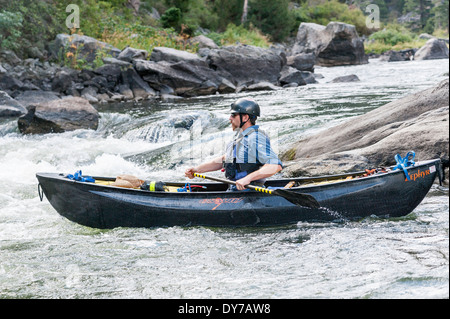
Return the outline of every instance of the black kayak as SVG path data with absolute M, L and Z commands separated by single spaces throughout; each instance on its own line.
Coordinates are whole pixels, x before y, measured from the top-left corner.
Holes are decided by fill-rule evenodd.
M 265 187 L 270 188 L 284 187 L 289 184 L 294 186 L 288 191 L 311 195 L 321 204 L 319 208 L 304 207 L 296 205 L 282 197 L 255 191 L 227 191 L 228 185 L 215 182 L 198 182 L 190 180 L 194 187 L 186 188 L 185 182 L 165 182 L 165 189 L 158 191 L 125 188 L 108 185 L 116 178 L 94 177 L 95 182 L 70 180 L 67 174 L 49 173 L 37 173 L 39 195 L 42 199 L 44 194 L 56 211 L 61 215 L 74 222 L 90 227 L 104 229 L 120 227 L 209 226 L 214 227 L 273 226 L 309 222 L 357 220 L 372 216 L 384 218 L 399 217 L 407 215 L 415 209 L 427 194 L 435 179 L 442 171 L 440 159 L 415 163 L 403 169 L 387 168 L 369 175 L 366 171 L 336 175 L 307 178 L 275 179 L 266 181 Z

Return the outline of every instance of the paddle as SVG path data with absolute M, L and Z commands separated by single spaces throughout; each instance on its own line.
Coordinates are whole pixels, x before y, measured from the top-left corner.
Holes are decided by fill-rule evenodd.
M 312 195 L 301 193 L 296 192 L 284 189 L 269 189 L 261 187 L 254 186 L 249 184 L 250 185 L 246 185 L 246 188 L 267 194 L 280 196 L 293 203 L 299 206 L 307 207 L 312 208 L 319 208 L 320 204 L 317 201 Z M 207 176 L 196 173 L 195 172 L 193 176 L 202 178 L 220 182 L 229 184 L 236 185 L 236 182 L 225 179 Z

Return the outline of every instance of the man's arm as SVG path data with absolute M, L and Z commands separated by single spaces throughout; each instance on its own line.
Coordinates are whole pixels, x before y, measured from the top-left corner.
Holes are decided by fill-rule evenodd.
M 206 172 L 215 171 L 221 169 L 224 161 L 225 155 L 223 155 L 212 160 L 212 161 L 201 164 L 199 166 L 186 169 L 185 174 L 186 177 L 190 178 L 194 178 L 194 173 L 202 173 Z
M 243 178 L 236 181 L 236 186 L 238 190 L 244 190 L 246 185 L 250 184 L 251 181 L 267 178 L 272 176 L 282 170 L 282 166 L 278 164 L 264 164 L 260 169 L 249 174 Z

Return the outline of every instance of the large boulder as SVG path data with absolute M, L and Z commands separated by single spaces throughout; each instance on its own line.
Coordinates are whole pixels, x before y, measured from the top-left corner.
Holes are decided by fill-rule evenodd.
M 314 53 L 316 57 L 316 64 L 323 66 L 356 65 L 368 63 L 368 58 L 365 53 L 363 41 L 358 36 L 355 26 L 339 22 L 330 22 L 326 27 L 312 23 L 301 23 L 297 35 L 296 42 L 293 47 L 292 54 L 295 55 L 302 53 Z
M 278 84 L 278 80 L 280 72 L 286 63 L 286 58 L 275 49 L 266 49 L 248 45 L 240 45 L 236 46 L 228 46 L 218 49 L 210 49 L 207 55 L 207 60 L 209 67 L 217 72 L 221 76 L 233 82 L 236 86 L 244 84 L 251 84 L 261 82 L 269 82 L 273 84 Z
M 423 46 L 416 52 L 414 56 L 414 60 L 421 60 L 442 59 L 449 59 L 449 50 L 445 42 L 435 38 L 432 38 L 426 42 L 424 46 Z
M 28 113 L 18 119 L 18 126 L 21 133 L 26 134 L 34 134 L 57 133 L 79 129 L 97 129 L 98 125 L 99 114 L 86 99 L 78 97 L 68 97 L 63 99 L 53 100 L 52 101 L 28 106 Z
M 316 56 L 319 53 L 326 41 L 324 36 L 325 26 L 314 23 L 306 23 L 302 22 L 299 27 L 294 45 L 293 44 L 292 55 L 312 53 Z
M 287 166 L 285 173 L 292 176 L 305 175 L 333 174 L 345 171 L 359 170 L 364 168 L 395 164 L 394 156 L 398 153 L 403 156 L 412 149 L 416 154 L 416 160 L 425 160 L 435 158 L 448 159 L 449 149 L 449 79 L 443 81 L 434 87 L 389 103 L 366 114 L 355 117 L 339 125 L 297 142 L 281 156 L 283 160 L 293 160 Z
M 16 96 L 15 100 L 25 107 L 27 109 L 30 105 L 42 103 L 46 103 L 51 101 L 60 99 L 60 97 L 55 93 L 51 91 L 43 91 L 27 90 L 29 91 L 24 91 L 17 96 Z
M 93 62 L 99 52 L 105 53 L 110 55 L 115 58 L 118 57 L 121 51 L 111 45 L 88 36 L 75 34 L 71 35 L 67 34 L 58 34 L 53 42 L 49 46 L 50 51 L 53 57 L 57 59 L 61 59 L 65 53 L 70 52 L 74 53 L 77 52 L 79 59 L 83 59 L 89 63 Z
M 209 95 L 217 92 L 226 93 L 233 84 L 227 81 L 205 65 L 195 63 L 178 62 L 172 63 L 164 61 L 157 62 L 142 60 L 135 60 L 135 69 L 150 86 L 156 90 L 160 91 L 167 87 L 172 88 L 177 95 L 188 97 L 200 95 Z

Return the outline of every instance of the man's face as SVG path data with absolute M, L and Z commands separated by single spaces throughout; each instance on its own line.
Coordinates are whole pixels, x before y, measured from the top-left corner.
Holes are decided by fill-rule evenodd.
M 238 128 L 239 128 L 241 123 L 239 113 L 231 113 L 229 119 L 233 131 L 234 131 Z M 242 114 L 242 120 L 243 122 L 247 121 L 249 116 L 246 114 Z

